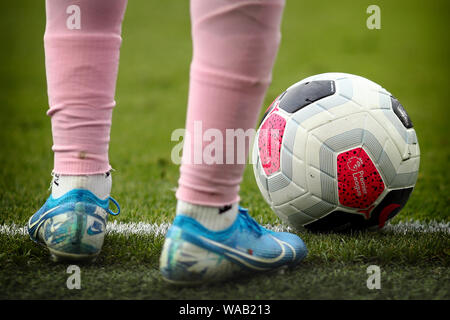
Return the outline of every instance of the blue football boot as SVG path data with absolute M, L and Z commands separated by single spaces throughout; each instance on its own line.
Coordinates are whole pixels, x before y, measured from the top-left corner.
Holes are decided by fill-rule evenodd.
M 116 200 L 111 197 L 102 200 L 97 197 L 90 191 L 83 189 L 73 189 L 62 196 L 56 199 L 50 196 L 42 207 L 29 219 L 28 226 L 28 232 L 32 240 L 38 243 L 45 245 L 49 250 L 53 259 L 57 261 L 61 260 L 90 261 L 94 260 L 100 252 L 103 245 L 108 214 L 116 215 L 120 213 L 120 208 Z M 117 212 L 113 212 L 108 208 L 111 200 L 117 208 Z
M 290 267 L 296 266 L 307 254 L 306 246 L 300 238 L 294 234 L 283 232 L 275 232 L 265 229 L 249 216 L 248 210 L 239 207 L 239 211 L 235 222 L 228 228 L 222 231 L 212 231 L 207 229 L 191 217 L 180 215 L 176 216 L 167 234 L 160 260 L 160 270 L 165 280 L 177 284 L 193 284 L 220 281 L 241 275 L 274 270 L 285 266 Z

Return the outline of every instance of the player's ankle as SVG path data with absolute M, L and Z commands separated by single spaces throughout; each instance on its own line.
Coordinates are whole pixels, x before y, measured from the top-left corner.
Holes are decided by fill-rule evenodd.
M 53 177 L 51 185 L 52 193 L 53 198 L 58 198 L 71 190 L 76 189 L 83 189 L 91 191 L 96 196 L 101 199 L 105 199 L 109 197 L 111 191 L 112 181 L 111 172 L 107 172 L 102 174 L 84 175 L 66 175 L 62 174 L 52 173 Z
M 178 199 L 177 205 L 176 214 L 181 215 L 188 216 L 194 219 L 206 228 L 210 230 L 215 231 L 223 230 L 231 226 L 235 222 L 238 212 L 238 203 L 231 204 L 220 207 L 209 206 L 194 204 L 184 201 Z

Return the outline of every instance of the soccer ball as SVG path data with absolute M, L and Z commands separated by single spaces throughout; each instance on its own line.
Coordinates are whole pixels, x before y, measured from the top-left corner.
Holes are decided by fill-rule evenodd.
M 276 98 L 266 111 L 256 135 L 252 157 L 255 178 L 264 198 L 274 211 L 281 219 L 297 229 L 303 227 L 312 231 L 345 231 L 372 228 L 381 228 L 404 207 L 416 183 L 420 160 L 420 152 L 417 137 L 410 118 L 398 100 L 379 85 L 363 77 L 342 73 L 326 73 L 313 76 L 296 83 Z

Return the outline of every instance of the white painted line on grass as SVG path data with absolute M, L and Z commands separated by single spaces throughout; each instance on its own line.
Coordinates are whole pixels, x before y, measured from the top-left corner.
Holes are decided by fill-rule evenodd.
M 154 223 L 153 224 L 141 222 L 133 223 L 126 223 L 114 221 L 107 223 L 106 233 L 109 234 L 136 235 L 145 235 L 164 236 L 170 226 L 169 222 L 160 224 Z M 436 222 L 438 221 L 425 222 L 415 221 L 411 220 L 411 221 L 400 222 L 393 224 L 388 223 L 382 230 L 382 232 L 389 232 L 405 234 L 413 232 L 428 233 L 435 233 L 437 232 L 450 233 L 450 222 Z M 12 235 L 28 235 L 26 228 L 26 226 L 21 226 L 13 223 L 8 225 L 0 225 L 0 234 Z M 285 225 L 277 224 L 279 225 L 263 225 L 268 229 L 278 232 L 291 232 L 294 230 L 290 227 Z

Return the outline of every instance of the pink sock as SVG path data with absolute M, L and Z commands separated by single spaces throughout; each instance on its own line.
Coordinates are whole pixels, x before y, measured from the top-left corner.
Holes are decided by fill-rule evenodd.
M 53 139 L 54 173 L 70 175 L 103 173 L 110 170 L 108 150 L 112 111 L 115 104 L 114 98 L 119 59 L 119 51 L 121 43 L 121 25 L 126 6 L 127 0 L 46 0 L 47 21 L 44 39 L 49 102 L 50 108 L 47 114 L 51 116 Z
M 193 136 L 195 122 L 201 121 L 202 131 L 212 128 L 219 129 L 225 139 L 226 134 L 225 130 L 241 128 L 245 130 L 255 127 L 259 111 L 267 88 L 271 80 L 271 72 L 277 52 L 280 39 L 280 23 L 285 0 L 191 0 L 191 12 L 193 47 L 193 59 L 191 67 L 189 97 L 186 127 L 187 131 Z M 184 152 L 181 168 L 177 198 L 190 203 L 212 206 L 221 206 L 239 201 L 238 192 L 245 164 L 194 164 L 194 155 L 192 155 L 189 163 Z M 189 148 L 194 153 L 194 139 L 185 142 L 184 149 Z M 226 144 L 223 138 L 224 157 L 223 163 L 226 163 Z M 248 145 L 245 149 L 245 159 L 247 159 Z M 209 142 L 203 142 L 203 149 Z

